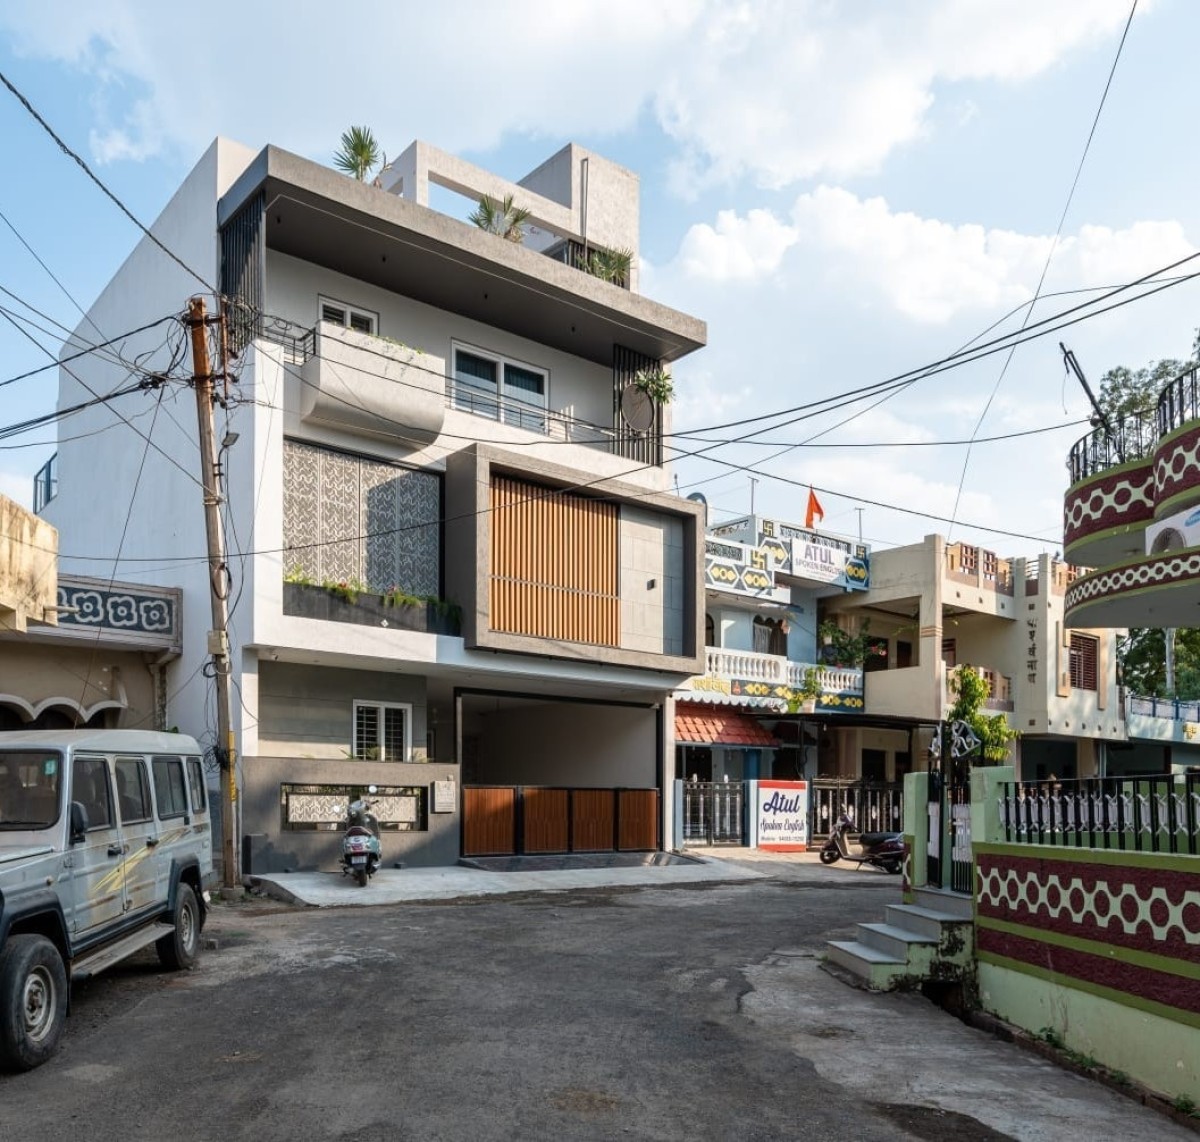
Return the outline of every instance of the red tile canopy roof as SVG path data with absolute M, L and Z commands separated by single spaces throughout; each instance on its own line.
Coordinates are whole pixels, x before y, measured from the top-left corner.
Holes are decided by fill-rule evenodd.
M 687 744 L 715 744 L 775 748 L 779 745 L 776 739 L 756 722 L 743 714 L 730 709 L 678 702 L 675 708 L 675 737 L 677 742 Z

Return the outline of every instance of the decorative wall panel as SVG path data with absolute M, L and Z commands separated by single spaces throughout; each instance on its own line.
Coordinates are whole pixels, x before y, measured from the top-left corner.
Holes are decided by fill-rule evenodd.
M 284 442 L 284 515 L 285 571 L 298 572 L 313 581 L 355 582 L 380 593 L 395 589 L 414 595 L 439 596 L 441 592 L 441 475 L 294 441 Z
M 616 505 L 501 476 L 493 476 L 491 488 L 490 616 L 492 630 L 615 647 L 620 639 L 620 613 L 618 553 L 619 510 Z

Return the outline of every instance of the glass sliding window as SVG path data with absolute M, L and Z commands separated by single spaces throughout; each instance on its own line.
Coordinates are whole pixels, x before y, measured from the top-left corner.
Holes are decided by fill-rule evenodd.
M 455 351 L 455 394 L 454 407 L 494 419 L 499 419 L 498 368 L 497 362 L 460 350 Z

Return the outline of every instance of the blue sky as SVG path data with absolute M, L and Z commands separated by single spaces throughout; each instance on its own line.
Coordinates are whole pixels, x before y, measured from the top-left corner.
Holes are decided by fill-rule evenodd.
M 888 3 L 663 1 L 355 6 L 357 19 L 335 28 L 317 4 L 208 5 L 197 25 L 162 5 L 113 0 L 95 12 L 73 3 L 10 5 L 0 12 L 0 67 L 138 216 L 149 223 L 213 136 L 226 135 L 254 147 L 270 142 L 326 162 L 349 123 L 369 123 L 392 155 L 419 137 L 515 179 L 572 139 L 630 167 L 641 176 L 643 292 L 708 321 L 709 347 L 677 366 L 676 428 L 697 428 L 833 395 L 917 367 L 954 351 L 1033 297 L 1130 8 L 1125 0 L 899 0 Z M 754 493 L 757 510 L 783 518 L 802 517 L 806 492 L 776 476 L 846 494 L 822 495 L 828 528 L 855 533 L 864 499 L 951 516 L 967 449 L 881 445 L 968 439 L 995 388 L 981 436 L 1059 425 L 1056 431 L 973 448 L 953 526 L 866 505 L 862 530 L 876 544 L 906 543 L 936 529 L 1016 556 L 1060 547 L 1064 459 L 1087 408 L 1074 382 L 1065 382 L 1058 340 L 1067 342 L 1094 383 L 1108 367 L 1188 354 L 1196 326 L 1200 283 L 1187 284 L 1019 348 L 998 387 L 1002 356 L 926 380 L 820 438 L 820 443 L 873 447 L 797 448 L 767 461 L 776 448 L 729 446 L 713 454 L 763 471 Z M 1121 284 L 1195 251 L 1200 240 L 1200 160 L 1192 139 L 1200 92 L 1191 55 L 1200 37 L 1200 7 L 1185 0 L 1141 0 L 1046 280 L 1045 292 Z M 85 308 L 135 244 L 137 233 L 7 92 L 0 91 L 0 129 L 9 157 L 0 186 L 0 210 Z M 0 220 L 0 285 L 60 323 L 77 324 L 73 304 Z M 679 462 L 680 487 L 704 491 L 718 522 L 750 507 L 749 477 L 700 460 Z M 53 429 L 2 442 L 0 491 L 28 504 L 32 476 L 53 450 Z M 52 372 L 0 388 L 0 426 L 53 410 L 57 383 Z M 44 354 L 0 320 L 0 380 L 45 362 Z M 848 411 L 766 434 L 769 441 L 796 443 L 848 416 Z M 1074 295 L 1039 301 L 1035 320 L 1080 300 Z M 970 524 L 1005 529 L 1030 538 L 987 535 Z M 53 350 L 54 336 L 30 330 Z

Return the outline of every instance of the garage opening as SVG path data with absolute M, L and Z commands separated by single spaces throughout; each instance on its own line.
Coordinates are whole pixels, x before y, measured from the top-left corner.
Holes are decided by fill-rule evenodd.
M 462 690 L 456 696 L 463 777 L 463 857 L 655 851 L 661 848 L 662 727 L 659 710 L 652 706 Z

